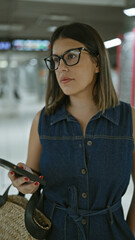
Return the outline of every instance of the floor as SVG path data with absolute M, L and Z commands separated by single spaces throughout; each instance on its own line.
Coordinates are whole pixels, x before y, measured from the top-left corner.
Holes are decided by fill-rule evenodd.
M 37 111 L 38 111 L 42 108 L 44 104 L 43 102 L 37 103 L 38 101 L 35 99 L 31 97 L 32 98 L 28 101 L 18 102 L 14 101 L 10 102 L 10 104 L 5 100 L 0 100 L 0 158 L 1 158 L 5 159 L 14 163 L 23 162 L 25 162 L 27 154 L 27 148 L 30 129 L 31 124 L 34 117 Z M 133 187 L 132 180 L 131 180 L 128 188 L 127 191 L 122 200 L 122 202 L 124 210 L 125 217 L 126 217 L 131 200 L 133 191 Z M 0 194 L 2 194 L 6 188 L 10 183 L 10 181 L 7 175 L 8 171 L 7 170 L 0 167 Z M 17 191 L 12 187 L 10 191 L 10 193 L 17 193 Z

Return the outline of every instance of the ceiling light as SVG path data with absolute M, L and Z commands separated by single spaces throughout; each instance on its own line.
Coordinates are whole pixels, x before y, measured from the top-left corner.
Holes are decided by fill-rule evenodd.
M 50 14 L 52 15 L 46 15 L 45 18 L 46 19 L 54 21 L 72 21 L 73 19 L 73 17 L 65 15 L 56 15 Z
M 56 30 L 57 26 L 51 26 L 46 29 L 50 32 L 54 32 Z
M 130 17 L 133 16 L 135 16 L 135 8 L 131 8 L 123 10 L 124 14 Z
M 121 45 L 122 42 L 121 39 L 117 38 L 110 40 L 104 42 L 105 47 L 108 49 L 108 48 L 117 47 L 115 46 Z
M 14 31 L 22 31 L 24 27 L 23 25 L 17 24 L 0 24 L 0 31 L 11 31 L 9 30 Z
M 30 2 L 28 1 L 35 2 L 40 2 L 47 3 L 45 2 L 54 3 L 65 3 L 66 5 L 66 3 L 70 4 L 68 3 L 72 4 L 76 3 L 77 4 L 82 4 L 82 3 L 86 5 L 103 5 L 107 6 L 105 5 L 112 6 L 125 6 L 125 0 L 112 0 L 114 1 L 108 0 L 83 0 L 84 1 L 80 0 L 73 0 L 75 1 L 71 0 L 18 0 L 21 1 L 26 1 Z

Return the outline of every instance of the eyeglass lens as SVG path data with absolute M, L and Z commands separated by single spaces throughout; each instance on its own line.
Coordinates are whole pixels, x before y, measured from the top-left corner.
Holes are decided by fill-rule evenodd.
M 56 70 L 59 66 L 61 58 L 63 59 L 65 64 L 69 66 L 72 66 L 78 63 L 80 54 L 80 50 L 78 49 L 74 49 L 76 50 L 70 50 L 68 51 L 60 57 L 56 55 L 53 55 L 47 58 L 46 61 L 47 67 L 51 70 Z

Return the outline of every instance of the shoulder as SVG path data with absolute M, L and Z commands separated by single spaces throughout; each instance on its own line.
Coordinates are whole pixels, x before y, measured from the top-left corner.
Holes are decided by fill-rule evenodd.
M 121 113 L 122 114 L 124 115 L 127 120 L 128 117 L 129 121 L 131 117 L 132 119 L 133 113 L 134 115 L 134 110 L 129 103 L 128 103 L 121 101 L 120 101 L 118 106 Z M 130 118 L 129 117 L 130 115 Z
M 119 101 L 119 103 L 116 107 L 116 111 L 118 111 L 120 116 L 121 122 L 123 119 L 124 123 L 126 120 L 126 124 L 130 126 L 132 121 L 132 109 L 130 104 L 122 101 Z
M 34 118 L 35 121 L 38 121 L 40 117 L 41 111 L 43 110 L 41 110 L 37 112 Z
M 133 157 L 133 164 L 132 175 L 134 183 L 135 185 L 135 109 L 133 106 L 132 108 L 132 112 L 133 126 L 133 132 L 134 144 Z
M 131 105 L 128 103 L 123 101 L 119 101 L 119 105 L 118 106 L 122 107 L 120 108 L 125 108 L 126 109 L 131 108 Z
M 132 107 L 132 115 L 134 122 L 135 120 L 135 107 Z
M 133 127 L 133 131 L 134 141 L 135 143 L 135 108 L 133 106 L 132 108 L 132 117 Z
M 42 109 L 37 112 L 33 120 L 33 122 L 34 122 L 38 123 L 42 114 L 43 116 L 45 112 L 45 107 L 42 108 Z
M 36 128 L 37 130 L 40 120 L 41 116 L 44 112 L 45 107 L 44 109 L 43 107 L 43 109 L 39 110 L 36 114 L 33 119 L 32 126 L 32 128 Z
M 40 117 L 41 113 L 42 110 L 41 110 L 37 112 L 33 120 L 33 123 L 38 124 L 39 122 Z

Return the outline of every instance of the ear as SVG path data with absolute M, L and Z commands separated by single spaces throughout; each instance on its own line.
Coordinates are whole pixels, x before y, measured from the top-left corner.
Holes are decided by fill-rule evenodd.
M 99 73 L 99 66 L 97 64 L 96 69 L 96 73 Z
M 96 58 L 96 73 L 99 73 L 99 54 Z

